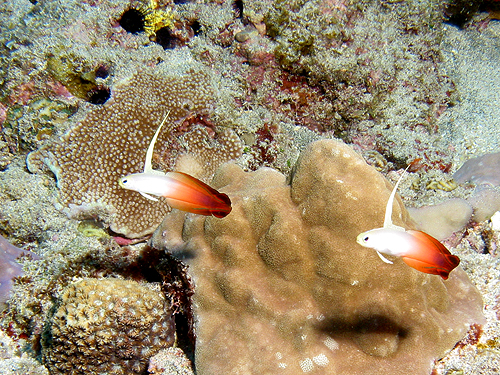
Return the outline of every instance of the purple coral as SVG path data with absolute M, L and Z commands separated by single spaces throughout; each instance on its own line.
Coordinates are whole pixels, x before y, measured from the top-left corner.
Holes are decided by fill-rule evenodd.
M 4 306 L 9 297 L 12 286 L 12 278 L 23 275 L 22 266 L 14 260 L 20 256 L 26 254 L 30 254 L 35 258 L 39 259 L 35 254 L 25 250 L 20 249 L 8 242 L 5 238 L 0 235 L 0 311 Z
M 471 181 L 477 184 L 490 184 L 496 186 L 500 186 L 500 152 L 496 153 L 488 154 L 471 159 L 464 163 L 460 169 L 453 175 L 454 179 L 459 183 L 463 183 L 467 181 Z

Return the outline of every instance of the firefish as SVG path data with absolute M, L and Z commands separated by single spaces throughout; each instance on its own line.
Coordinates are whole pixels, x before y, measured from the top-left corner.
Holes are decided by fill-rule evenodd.
M 120 178 L 118 182 L 120 187 L 130 190 L 138 192 L 146 198 L 152 200 L 157 201 L 158 199 L 152 196 L 164 197 L 169 205 L 174 208 L 189 212 L 208 216 L 212 215 L 218 218 L 222 218 L 228 215 L 231 211 L 231 201 L 227 195 L 219 192 L 203 182 L 194 177 L 182 172 L 169 172 L 165 173 L 152 169 L 152 158 L 154 146 L 159 133 L 169 113 L 167 113 L 154 135 L 147 150 L 145 163 L 143 172 L 128 175 Z
M 370 230 L 362 233 L 357 236 L 357 243 L 365 247 L 375 249 L 382 260 L 387 263 L 392 264 L 393 262 L 385 258 L 381 253 L 401 257 L 406 264 L 415 269 L 422 272 L 441 276 L 443 279 L 447 279 L 449 274 L 454 268 L 458 266 L 460 259 L 448 251 L 445 246 L 436 239 L 429 235 L 421 231 L 413 230 L 405 230 L 405 228 L 397 226 L 392 223 L 392 208 L 397 188 L 401 180 L 406 173 L 405 170 L 394 187 L 387 203 L 383 227 Z

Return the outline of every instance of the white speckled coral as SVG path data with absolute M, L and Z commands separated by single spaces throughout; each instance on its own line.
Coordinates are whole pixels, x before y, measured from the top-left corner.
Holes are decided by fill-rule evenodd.
M 188 263 L 196 285 L 194 298 L 197 317 L 196 369 L 199 374 L 322 374 L 351 375 L 404 374 L 425 375 L 430 373 L 433 360 L 442 356 L 464 336 L 470 324 L 483 322 L 481 297 L 460 268 L 454 270 L 446 282 L 437 276 L 420 273 L 396 258 L 392 266 L 381 262 L 375 252 L 355 244 L 357 233 L 381 226 L 391 187 L 383 177 L 343 143 L 325 139 L 311 144 L 302 155 L 288 185 L 285 176 L 267 167 L 248 174 L 233 164 L 226 164 L 218 171 L 212 184 L 217 188 L 223 187 L 233 202 L 233 211 L 223 220 L 170 214 L 153 236 L 153 245 L 165 248 Z M 399 199 L 392 216 L 396 225 L 410 227 L 410 220 Z
M 191 153 L 195 163 L 209 165 L 214 169 L 221 164 L 240 155 L 241 145 L 237 136 L 230 130 L 225 130 L 212 139 L 197 128 L 192 129 L 182 123 L 188 115 L 207 114 L 212 106 L 213 93 L 207 73 L 197 67 L 180 74 L 175 72 L 169 75 L 158 69 L 138 71 L 132 78 L 114 85 L 112 97 L 102 106 L 93 108 L 83 120 L 67 132 L 56 144 L 43 147 L 39 150 L 30 154 L 27 159 L 28 168 L 35 173 L 46 165 L 56 174 L 62 208 L 70 217 L 78 220 L 97 217 L 109 224 L 112 230 L 131 238 L 140 237 L 152 233 L 169 209 L 165 201 L 151 202 L 135 192 L 120 188 L 118 184 L 119 177 L 143 171 L 146 152 L 152 137 L 167 112 L 169 116 L 159 136 L 155 147 L 158 155 Z M 191 139 L 186 148 L 171 144 L 180 138 Z M 179 127 L 184 129 L 177 133 Z

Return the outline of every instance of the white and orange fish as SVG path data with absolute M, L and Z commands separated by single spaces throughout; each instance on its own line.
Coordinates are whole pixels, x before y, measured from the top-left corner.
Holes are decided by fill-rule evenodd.
M 128 175 L 119 179 L 119 184 L 122 188 L 138 192 L 146 198 L 152 200 L 157 201 L 158 199 L 152 196 L 164 197 L 169 205 L 174 208 L 189 212 L 208 216 L 212 215 L 218 218 L 222 218 L 228 215 L 231 211 L 231 201 L 227 195 L 219 192 L 203 182 L 185 173 L 179 172 L 169 172 L 165 173 L 152 169 L 152 158 L 154 146 L 159 133 L 168 116 L 168 112 L 154 135 L 148 148 L 143 172 Z
M 384 257 L 381 253 L 389 255 L 402 257 L 403 261 L 412 268 L 422 272 L 441 276 L 443 279 L 447 279 L 449 274 L 454 268 L 458 266 L 460 259 L 448 251 L 445 246 L 436 239 L 429 235 L 421 231 L 411 230 L 406 230 L 402 227 L 397 226 L 392 223 L 392 209 L 396 191 L 401 180 L 406 173 L 406 169 L 395 185 L 387 203 L 385 217 L 383 227 L 370 230 L 362 233 L 357 236 L 357 243 L 365 247 L 376 249 L 378 255 L 385 263 L 394 263 Z

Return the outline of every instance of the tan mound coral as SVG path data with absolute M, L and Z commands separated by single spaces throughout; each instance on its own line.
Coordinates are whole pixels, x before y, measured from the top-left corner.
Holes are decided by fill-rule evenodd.
M 167 75 L 157 70 L 137 72 L 130 80 L 119 83 L 113 89 L 112 97 L 103 106 L 95 108 L 57 143 L 30 154 L 27 161 L 29 170 L 36 173 L 44 163 L 55 173 L 60 191 L 60 202 L 70 217 L 78 219 L 98 217 L 108 223 L 112 230 L 130 237 L 140 237 L 153 231 L 170 209 L 165 202 L 153 202 L 132 191 L 121 189 L 117 182 L 120 177 L 143 170 L 146 152 L 152 137 L 165 115 L 170 113 L 156 143 L 156 153 L 174 161 L 179 153 L 191 154 L 194 162 L 203 165 L 217 166 L 240 155 L 242 146 L 235 134 L 229 130 L 218 133 L 212 132 L 212 137 L 206 132 L 200 131 L 200 125 L 195 122 L 184 123 L 189 116 L 206 114 L 212 106 L 213 93 L 207 75 L 201 71 L 190 71 L 182 75 Z M 185 147 L 180 144 L 180 140 L 187 137 L 191 140 Z M 171 164 L 167 168 L 173 169 L 175 165 Z M 207 149 L 218 152 L 203 152 Z
M 329 139 L 312 143 L 301 157 L 288 185 L 285 176 L 266 167 L 248 174 L 233 164 L 225 164 L 216 175 L 213 184 L 229 195 L 233 203 L 233 210 L 225 219 L 218 219 L 170 214 L 153 236 L 153 245 L 165 247 L 189 264 L 196 286 L 194 298 L 198 320 L 196 354 L 196 366 L 198 374 L 333 374 L 338 375 L 375 374 L 429 374 L 433 359 L 440 357 L 464 336 L 471 322 L 483 322 L 481 297 L 460 267 L 453 271 L 446 282 L 439 277 L 418 272 L 396 258 L 393 265 L 382 262 L 373 250 L 360 247 L 355 240 L 359 233 L 382 225 L 386 204 L 391 187 L 381 175 L 344 144 Z M 394 224 L 408 226 L 410 219 L 399 200 L 393 215 Z
M 174 322 L 166 301 L 162 294 L 136 282 L 117 279 L 85 279 L 67 287 L 63 294 L 59 305 L 48 326 L 48 332 L 42 343 L 44 359 L 52 374 L 78 375 L 97 374 L 143 374 L 148 364 L 148 359 L 161 349 L 171 346 L 175 338 Z

